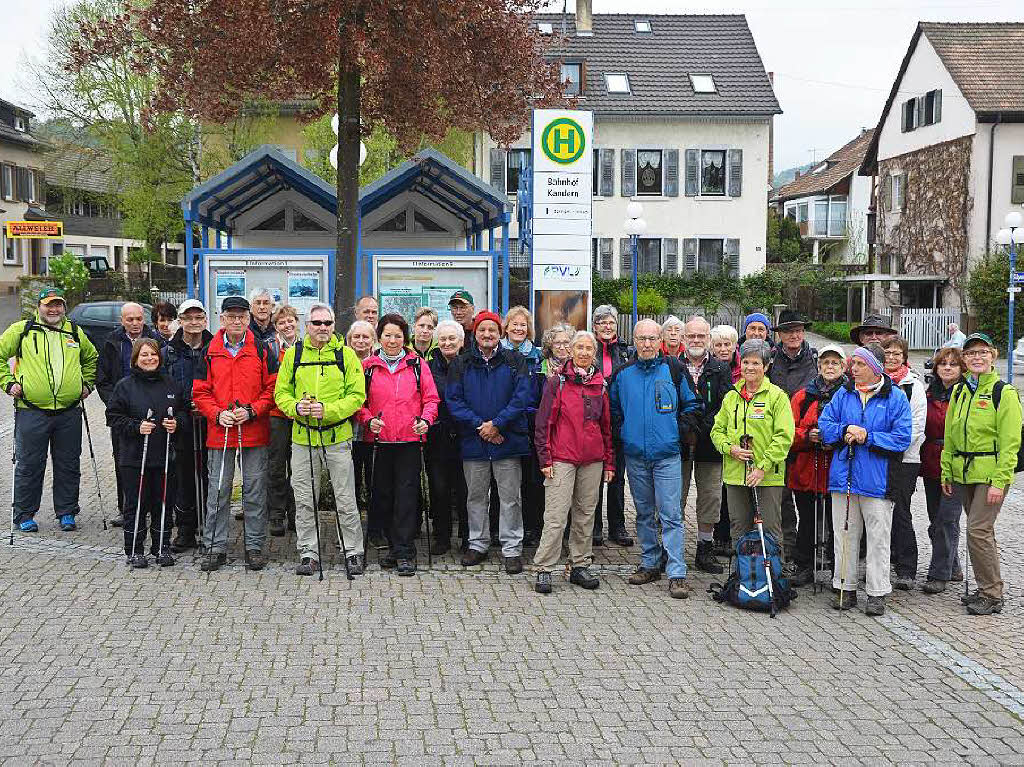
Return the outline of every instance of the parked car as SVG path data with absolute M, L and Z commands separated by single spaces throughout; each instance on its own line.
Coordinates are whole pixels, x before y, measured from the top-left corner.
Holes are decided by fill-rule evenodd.
M 92 343 L 99 349 L 111 331 L 120 326 L 120 316 L 121 308 L 127 301 L 99 301 L 81 303 L 72 308 L 68 317 L 81 328 Z M 151 306 L 143 303 L 145 321 L 149 321 Z
M 106 256 L 93 256 L 78 256 L 79 260 L 88 268 L 90 278 L 103 277 L 111 270 Z

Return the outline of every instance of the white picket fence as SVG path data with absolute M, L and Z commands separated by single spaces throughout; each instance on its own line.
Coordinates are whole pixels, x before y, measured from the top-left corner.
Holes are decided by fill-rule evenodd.
M 902 337 L 906 339 L 910 348 L 917 350 L 933 350 L 943 345 L 949 339 L 948 324 L 960 321 L 960 311 L 953 309 L 929 308 L 923 309 L 903 309 L 899 332 Z M 891 316 L 891 309 L 886 312 Z

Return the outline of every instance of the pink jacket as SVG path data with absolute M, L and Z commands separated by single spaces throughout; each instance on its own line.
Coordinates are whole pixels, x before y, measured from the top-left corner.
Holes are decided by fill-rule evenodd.
M 371 418 L 380 414 L 385 424 L 379 435 L 374 435 L 368 428 L 364 429 L 363 441 L 372 442 L 375 438 L 382 442 L 415 442 L 425 439 L 413 431 L 414 420 L 419 416 L 431 424 L 437 419 L 439 398 L 430 368 L 416 354 L 407 354 L 399 363 L 395 373 L 391 373 L 386 364 L 376 352 L 363 361 L 364 370 L 369 380 L 364 406 L 356 413 L 356 419 L 365 426 Z M 419 386 L 417 382 L 416 370 L 417 365 L 419 369 Z

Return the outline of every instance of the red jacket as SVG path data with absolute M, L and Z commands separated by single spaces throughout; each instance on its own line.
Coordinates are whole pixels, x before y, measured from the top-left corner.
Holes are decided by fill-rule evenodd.
M 570 359 L 557 373 L 548 377 L 535 421 L 535 446 L 541 468 L 551 466 L 556 461 L 580 465 L 602 460 L 606 471 L 615 471 L 610 419 L 610 406 L 601 370 L 597 370 L 587 384 L 580 381 Z
M 816 383 L 820 380 L 816 377 L 808 386 L 800 389 L 793 397 L 791 403 L 795 427 L 794 439 L 790 449 L 790 463 L 787 470 L 786 483 L 787 487 L 795 491 L 828 493 L 828 480 L 832 451 L 822 449 L 821 443 L 812 443 L 808 438 L 809 431 L 818 427 L 818 419 L 822 408 L 822 394 Z
M 354 415 L 360 423 L 367 424 L 372 417 L 382 414 L 384 425 L 379 435 L 374 435 L 368 428 L 364 429 L 363 440 L 370 443 L 376 439 L 382 442 L 417 442 L 426 438 L 413 432 L 414 419 L 418 417 L 432 424 L 437 420 L 439 397 L 429 365 L 414 353 L 408 353 L 399 363 L 395 373 L 391 373 L 385 361 L 375 352 L 363 361 L 363 367 L 369 378 L 364 406 Z M 416 370 L 419 366 L 419 384 L 417 387 Z
M 952 388 L 942 391 L 937 391 L 935 385 L 930 385 L 926 391 L 927 403 L 925 434 L 925 439 L 921 447 L 920 453 L 921 463 L 920 474 L 921 478 L 938 480 L 941 478 L 940 459 L 944 444 L 945 426 L 945 420 Z M 939 389 L 943 388 L 940 382 Z
M 242 447 L 265 446 L 269 444 L 269 414 L 274 406 L 274 393 L 278 363 L 276 356 L 262 343 L 259 348 L 251 330 L 247 330 L 241 350 L 234 358 L 224 347 L 224 330 L 219 330 L 203 352 L 200 364 L 196 370 L 193 387 L 193 401 L 208 423 L 207 448 L 223 450 L 225 431 L 217 421 L 219 414 L 237 401 L 243 406 L 250 405 L 256 413 L 256 419 L 247 421 L 242 425 Z M 228 437 L 228 447 L 237 446 L 237 430 L 232 428 Z

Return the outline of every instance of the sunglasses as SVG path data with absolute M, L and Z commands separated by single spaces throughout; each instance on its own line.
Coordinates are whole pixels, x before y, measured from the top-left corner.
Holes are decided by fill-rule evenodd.
M 329 326 L 334 324 L 333 320 L 309 320 L 309 323 L 314 326 L 320 327 L 325 326 Z

